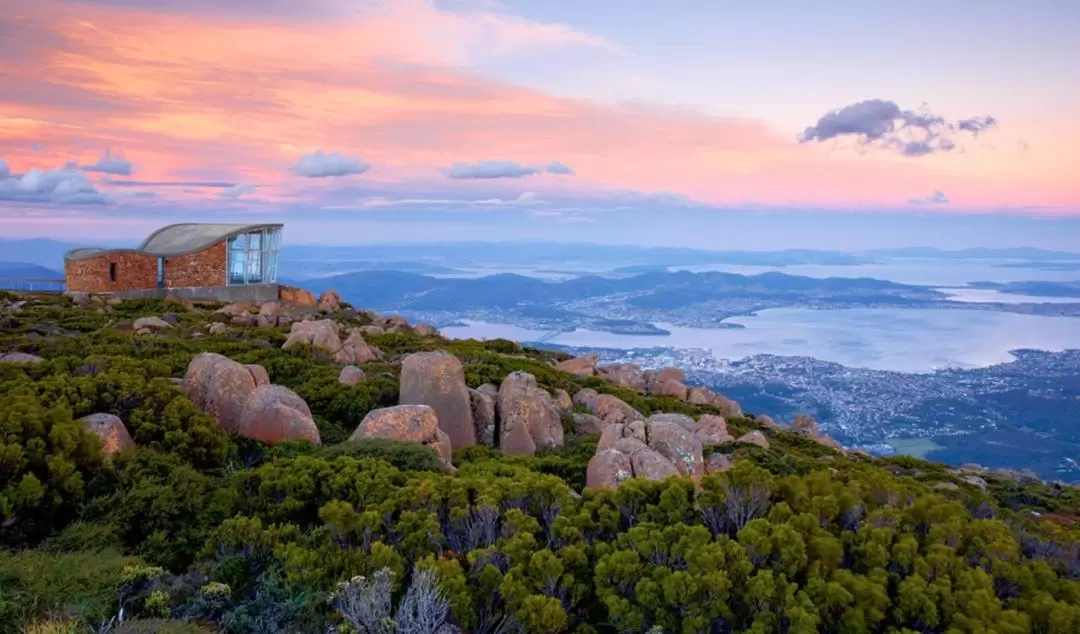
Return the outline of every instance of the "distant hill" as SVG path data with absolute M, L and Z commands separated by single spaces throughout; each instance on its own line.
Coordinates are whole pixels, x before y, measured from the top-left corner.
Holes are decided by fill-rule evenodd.
M 717 272 L 654 272 L 623 278 L 585 276 L 563 281 L 547 281 L 520 275 L 506 274 L 467 279 L 452 278 L 446 279 L 395 271 L 366 271 L 304 281 L 305 285 L 316 292 L 334 288 L 347 300 L 359 305 L 414 310 L 455 311 L 477 308 L 510 308 L 533 304 L 548 304 L 623 293 L 634 293 L 639 295 L 631 302 L 643 306 L 670 308 L 731 296 L 799 299 L 809 297 L 858 296 L 860 301 L 897 299 L 914 300 L 935 300 L 945 296 L 929 289 L 868 278 L 814 278 L 775 273 L 745 275 Z
M 932 247 L 905 247 L 907 248 L 879 249 L 868 251 L 866 255 L 876 258 L 919 258 L 956 260 L 971 259 L 1000 260 L 1019 260 L 1044 262 L 1051 261 L 1080 261 L 1080 253 L 1047 250 L 1029 247 L 1009 248 L 974 248 L 958 250 L 945 250 Z
M 985 281 L 971 283 L 967 286 L 975 288 L 995 290 L 1005 293 L 1033 296 L 1050 297 L 1080 297 L 1080 280 L 1068 282 L 1040 281 L 1022 281 L 1001 283 Z
M 35 264 L 24 262 L 10 262 L 0 261 L 0 278 L 55 279 L 63 279 L 64 273 L 55 269 L 49 268 Z
M 42 238 L 28 239 L 0 239 L 0 262 L 11 262 L 32 264 L 62 271 L 64 253 L 73 248 L 90 247 L 113 247 L 136 246 L 141 240 L 133 240 L 121 241 L 111 240 L 80 242 L 68 242 Z

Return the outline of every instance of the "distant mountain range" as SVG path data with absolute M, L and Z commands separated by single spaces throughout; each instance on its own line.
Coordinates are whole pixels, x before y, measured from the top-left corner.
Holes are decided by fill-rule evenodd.
M 718 264 L 774 267 L 804 265 L 852 266 L 903 258 L 951 260 L 1013 260 L 1020 264 L 1080 263 L 1080 254 L 1028 247 L 1014 248 L 980 248 L 953 250 L 925 247 L 878 249 L 848 252 L 830 250 L 792 249 L 769 251 L 711 250 L 671 247 L 645 247 L 637 245 L 600 245 L 587 243 L 507 242 L 389 243 L 348 246 L 326 246 L 289 243 L 287 229 L 281 264 L 291 277 L 308 276 L 315 268 L 320 273 L 348 270 L 371 270 L 383 268 L 430 274 L 447 273 L 455 269 L 491 267 L 532 267 L 541 269 L 609 271 L 621 267 L 661 267 Z M 54 268 L 61 267 L 63 253 L 71 248 L 86 246 L 133 246 L 140 240 L 108 241 L 92 244 L 65 242 L 48 239 L 0 239 L 0 261 L 29 263 Z M 403 253 L 417 255 L 403 258 Z
M 867 278 L 814 278 L 775 273 L 745 275 L 717 272 L 651 272 L 629 277 L 586 276 L 562 281 L 546 281 L 521 275 L 503 274 L 471 279 L 443 278 L 393 271 L 368 271 L 308 280 L 303 283 L 314 292 L 334 288 L 347 300 L 358 305 L 387 309 L 423 311 L 463 311 L 475 309 L 513 309 L 528 305 L 547 306 L 598 297 L 629 294 L 628 304 L 644 308 L 674 308 L 732 296 L 751 299 L 789 299 L 793 301 L 810 297 L 827 298 L 838 301 L 899 303 L 945 299 L 945 295 L 932 289 Z
M 62 279 L 64 276 L 63 272 L 35 264 L 20 262 L 8 262 L 0 261 L 0 278 L 46 279 Z

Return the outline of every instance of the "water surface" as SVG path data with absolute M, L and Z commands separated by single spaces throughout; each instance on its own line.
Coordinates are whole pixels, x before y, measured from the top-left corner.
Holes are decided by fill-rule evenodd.
M 656 324 L 672 332 L 670 336 L 650 335 L 624 335 L 588 330 L 577 330 L 549 336 L 551 331 L 538 331 L 512 325 L 465 321 L 466 326 L 442 328 L 443 335 L 452 338 L 503 338 L 519 341 L 545 340 L 560 345 L 588 347 L 631 348 L 665 347 L 709 349 L 718 358 L 735 360 L 758 354 L 812 357 L 853 367 L 924 373 L 943 367 L 981 367 L 1011 361 L 1010 349 L 1031 348 L 1051 351 L 1080 348 L 1080 318 L 1042 316 L 971 310 L 883 309 L 814 310 L 799 308 L 779 308 L 760 311 L 754 316 L 732 318 L 728 321 L 746 326 L 741 329 L 705 329 Z

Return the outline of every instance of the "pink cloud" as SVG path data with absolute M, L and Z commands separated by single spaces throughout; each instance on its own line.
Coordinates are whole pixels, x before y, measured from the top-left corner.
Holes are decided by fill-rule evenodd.
M 257 16 L 184 12 L 168 2 L 164 14 L 125 8 L 42 0 L 26 15 L 9 22 L 19 33 L 0 54 L 19 63 L 0 79 L 0 153 L 15 169 L 28 169 L 43 158 L 30 150 L 31 141 L 71 151 L 65 159 L 90 164 L 107 148 L 120 149 L 139 166 L 140 180 L 222 180 L 259 185 L 259 196 L 271 202 L 316 199 L 334 185 L 301 183 L 287 168 L 318 149 L 362 157 L 371 169 L 352 178 L 366 183 L 435 185 L 465 195 L 475 183 L 451 183 L 439 169 L 451 164 L 495 160 L 542 166 L 556 159 L 575 169 L 572 179 L 543 173 L 530 178 L 530 186 L 546 197 L 548 192 L 602 197 L 620 189 L 680 192 L 702 203 L 853 207 L 905 205 L 908 199 L 938 190 L 947 191 L 954 208 L 1037 205 L 1068 209 L 1080 203 L 1080 187 L 1064 169 L 1080 138 L 1075 132 L 1032 130 L 1038 140 L 1022 161 L 1001 150 L 919 159 L 831 150 L 830 146 L 802 145 L 753 117 L 715 117 L 691 109 L 635 103 L 618 105 L 561 98 L 477 75 L 463 68 L 488 56 L 511 56 L 571 45 L 620 56 L 619 45 L 563 25 L 537 23 L 488 11 L 461 14 L 438 10 L 422 0 L 387 3 L 383 9 L 354 12 L 334 1 L 321 5 L 334 19 L 311 18 L 298 24 L 280 15 Z

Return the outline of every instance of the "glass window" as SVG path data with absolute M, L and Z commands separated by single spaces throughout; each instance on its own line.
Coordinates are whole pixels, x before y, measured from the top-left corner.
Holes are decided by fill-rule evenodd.
M 241 284 L 245 283 L 245 251 L 238 250 L 234 250 L 229 252 L 229 284 Z
M 228 250 L 229 284 L 271 283 L 276 281 L 281 240 L 281 230 L 276 228 L 249 232 L 229 239 Z
M 262 283 L 262 278 L 261 253 L 257 250 L 249 250 L 247 253 L 247 283 Z

